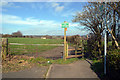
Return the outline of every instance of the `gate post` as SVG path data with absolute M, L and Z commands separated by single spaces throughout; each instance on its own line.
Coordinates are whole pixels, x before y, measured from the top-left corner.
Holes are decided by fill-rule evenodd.
M 5 59 L 8 54 L 8 39 L 6 38 L 2 38 L 2 49 L 1 53 L 3 60 Z
M 66 53 L 66 57 L 68 57 L 68 42 L 67 44 Z
M 76 45 L 75 48 L 75 54 L 77 58 L 77 54 L 78 52 L 77 53 L 78 47 L 78 45 Z
M 82 38 L 82 58 L 84 58 L 84 42 Z
M 66 31 L 64 27 L 64 59 L 66 62 Z

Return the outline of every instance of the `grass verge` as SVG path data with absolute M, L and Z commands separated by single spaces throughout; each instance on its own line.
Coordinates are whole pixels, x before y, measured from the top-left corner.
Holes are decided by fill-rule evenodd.
M 40 57 L 34 58 L 35 57 L 21 56 L 15 56 L 13 57 L 9 60 L 3 61 L 2 66 L 3 68 L 2 69 L 3 73 L 12 72 L 14 72 L 28 68 L 32 68 L 31 67 L 36 65 L 40 67 L 43 66 L 50 66 L 52 64 L 69 64 L 78 60 L 80 60 L 78 58 L 74 58 L 68 59 L 65 61 L 63 59 L 51 60 L 53 59 L 48 59 Z

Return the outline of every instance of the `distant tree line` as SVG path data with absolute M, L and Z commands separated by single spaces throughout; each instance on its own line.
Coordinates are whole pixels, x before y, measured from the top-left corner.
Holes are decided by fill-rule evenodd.
M 52 39 L 63 39 L 63 36 L 56 36 L 44 35 L 23 35 L 21 31 L 16 31 L 18 32 L 14 32 L 11 34 L 1 34 L 2 37 L 10 38 L 11 37 L 16 37 L 29 38 L 40 38 L 43 39 L 41 38 Z
M 2 37 L 23 37 L 22 33 L 19 31 L 15 32 L 14 31 L 11 35 L 9 34 L 2 34 Z

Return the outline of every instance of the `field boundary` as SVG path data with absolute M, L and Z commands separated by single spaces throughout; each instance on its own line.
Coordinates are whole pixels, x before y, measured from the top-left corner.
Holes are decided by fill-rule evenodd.
M 28 44 L 16 43 L 9 43 L 9 45 L 32 45 L 45 46 L 64 46 L 64 44 Z

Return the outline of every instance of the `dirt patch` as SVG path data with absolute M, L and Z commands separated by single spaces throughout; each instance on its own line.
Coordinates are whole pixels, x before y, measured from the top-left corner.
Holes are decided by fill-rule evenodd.
M 62 58 L 63 54 L 64 47 L 56 47 L 56 48 L 43 52 L 38 53 L 26 54 L 24 54 L 28 56 L 41 57 L 53 59 L 57 59 Z
M 63 58 L 64 47 L 56 47 L 56 48 L 46 51 L 38 53 L 26 54 L 25 55 L 29 56 L 40 57 L 49 58 L 54 60 L 57 59 Z M 69 46 L 69 48 L 74 48 L 70 46 Z

